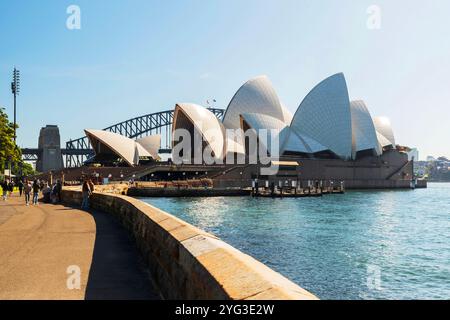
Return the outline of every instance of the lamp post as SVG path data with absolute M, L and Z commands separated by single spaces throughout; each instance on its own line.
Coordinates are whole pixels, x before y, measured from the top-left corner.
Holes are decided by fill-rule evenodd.
M 13 73 L 13 80 L 11 83 L 11 88 L 14 98 L 14 142 L 16 145 L 16 96 L 19 94 L 20 90 L 20 72 L 18 69 L 14 68 Z
M 9 181 L 11 181 L 11 174 L 12 176 L 11 168 L 12 170 L 11 165 L 11 156 L 9 155 L 8 154 L 7 159 L 8 169 Z
M 210 108 L 214 108 L 214 105 L 213 104 L 217 102 L 216 99 L 209 99 L 206 101 L 208 108 L 207 106 L 208 110 Z

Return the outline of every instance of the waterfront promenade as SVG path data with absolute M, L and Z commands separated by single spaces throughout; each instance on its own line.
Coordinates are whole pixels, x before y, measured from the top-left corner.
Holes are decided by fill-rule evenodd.
M 0 299 L 158 299 L 159 297 L 153 289 L 146 270 L 132 241 L 125 230 L 110 215 L 96 211 L 88 212 L 62 205 L 42 204 L 35 206 L 25 206 L 23 199 L 15 194 L 6 201 L 0 201 Z M 80 271 L 80 289 L 68 289 L 67 280 L 73 288 L 74 271 L 78 266 Z

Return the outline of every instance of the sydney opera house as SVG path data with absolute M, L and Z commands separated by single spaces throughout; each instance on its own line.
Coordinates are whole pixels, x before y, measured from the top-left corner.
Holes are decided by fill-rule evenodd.
M 248 185 L 254 179 L 289 181 L 325 180 L 344 181 L 348 188 L 385 188 L 408 187 L 413 177 L 413 167 L 405 151 L 409 148 L 397 145 L 390 122 L 387 118 L 372 116 L 367 105 L 361 100 L 350 100 L 344 74 L 338 73 L 324 80 L 311 90 L 293 115 L 281 102 L 269 79 L 265 76 L 256 77 L 243 84 L 232 98 L 221 120 L 205 107 L 190 103 L 179 103 L 175 106 L 172 130 L 172 163 L 160 167 L 159 178 L 164 177 L 164 171 L 168 172 L 168 168 L 183 163 L 184 172 L 191 166 L 193 171 L 209 176 L 214 174 L 215 184 L 223 187 Z M 118 158 L 128 166 L 151 165 L 159 160 L 158 152 L 160 136 L 152 136 L 134 140 L 108 132 L 96 130 L 85 130 L 96 153 L 96 162 L 108 163 Z M 196 144 L 194 138 L 186 144 L 186 139 L 177 133 L 181 130 L 202 142 Z M 259 152 L 256 162 L 250 161 L 256 150 L 264 150 L 263 158 Z M 277 166 L 277 171 L 273 174 L 264 173 L 264 168 Z M 209 159 L 196 159 L 194 155 L 210 154 Z M 256 149 L 251 145 L 250 140 L 256 140 Z M 148 180 L 148 175 L 140 177 Z

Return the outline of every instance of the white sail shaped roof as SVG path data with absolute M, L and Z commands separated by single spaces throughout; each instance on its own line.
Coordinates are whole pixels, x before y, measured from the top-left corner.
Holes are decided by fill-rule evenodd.
M 311 138 L 339 156 L 348 159 L 352 157 L 352 130 L 350 105 L 346 82 L 343 74 L 339 73 L 328 78 L 317 85 L 303 100 L 294 116 L 291 125 L 291 129 L 300 136 Z
M 284 131 L 286 131 L 285 135 L 286 137 L 283 143 L 281 153 L 289 152 L 293 152 L 308 153 L 312 154 L 328 150 L 328 147 L 323 146 L 323 145 L 311 138 L 296 132 L 289 127 Z
M 293 118 L 293 114 L 286 108 L 284 104 L 280 105 L 282 106 L 283 120 L 285 124 L 290 125 L 292 121 Z
M 271 150 L 270 139 L 278 138 L 279 148 L 279 154 L 288 153 L 300 153 L 315 154 L 323 152 L 331 152 L 343 159 L 355 159 L 359 151 L 372 150 L 374 155 L 381 155 L 385 146 L 395 146 L 395 139 L 389 120 L 381 117 L 372 118 L 366 105 L 362 100 L 350 101 L 345 77 L 341 72 L 324 80 L 312 89 L 300 104 L 294 116 L 283 105 L 280 101 L 268 78 L 264 76 L 257 77 L 246 82 L 236 93 L 229 104 L 221 123 L 213 113 L 201 106 L 192 104 L 178 104 L 175 111 L 174 120 L 174 129 L 178 112 L 182 112 L 187 116 L 182 118 L 186 125 L 193 124 L 202 134 L 217 156 L 221 157 L 231 152 L 238 153 L 245 153 L 244 142 L 242 138 L 236 142 L 227 137 L 225 131 L 229 129 L 238 130 L 244 128 L 244 122 L 251 128 L 257 131 L 264 129 L 268 130 L 266 148 Z M 277 130 L 276 136 L 270 130 Z
M 381 148 L 389 146 L 393 146 L 392 143 L 388 140 L 382 135 L 378 132 L 376 132 L 378 141 L 380 146 L 380 148 Z
M 266 115 L 247 113 L 242 115 L 242 119 L 252 128 L 258 131 L 263 129 L 267 129 L 267 149 L 270 150 L 271 146 L 271 139 L 278 139 L 279 151 L 280 155 L 286 152 L 305 153 L 314 153 L 326 150 L 328 149 L 313 139 L 308 137 L 303 136 L 296 133 L 287 125 L 282 121 Z
M 226 138 L 225 140 L 226 146 L 226 154 L 230 153 L 233 154 L 238 154 L 245 155 L 245 146 L 235 139 Z
M 223 125 L 227 128 L 236 129 L 240 129 L 240 115 L 246 113 L 255 113 L 264 114 L 275 118 L 288 124 L 293 115 L 282 105 L 269 79 L 265 76 L 259 76 L 248 81 L 237 91 L 228 106 L 223 119 Z
M 204 140 L 210 147 L 214 153 L 214 157 L 218 159 L 223 159 L 225 155 L 224 150 L 225 152 L 224 130 L 223 126 L 219 119 L 210 111 L 204 107 L 193 103 L 178 103 L 175 108 L 173 124 L 174 123 L 173 129 L 178 128 L 177 121 L 181 111 L 190 121 L 202 136 Z M 194 140 L 194 137 L 190 138 Z
M 267 129 L 267 130 L 272 129 L 281 130 L 288 126 L 285 122 L 271 116 L 265 115 L 266 114 L 252 113 L 243 113 L 241 116 L 252 128 L 256 130 Z
M 137 139 L 136 142 L 138 143 L 146 150 L 151 154 L 154 159 L 159 159 L 158 152 L 159 154 L 159 150 L 161 143 L 161 135 L 157 134 L 159 135 L 151 135 L 141 138 Z
M 374 117 L 373 120 L 376 131 L 382 136 L 379 140 L 380 143 L 382 147 L 389 146 L 389 145 L 396 146 L 394 134 L 392 128 L 391 123 L 389 119 L 385 117 Z
M 277 141 L 279 147 L 278 148 L 277 152 L 279 152 L 281 146 L 284 141 L 285 137 L 280 136 L 284 129 L 288 127 L 284 121 L 278 119 L 264 114 L 248 113 L 241 114 L 241 118 L 253 129 L 257 132 L 256 133 L 268 151 L 271 151 L 272 142 Z M 265 132 L 262 130 L 266 130 Z
M 286 152 L 305 153 L 313 153 L 311 149 L 301 138 L 291 129 L 288 127 L 282 132 L 282 136 L 284 137 L 282 146 L 281 147 L 281 151 L 280 153 L 282 154 Z
M 356 153 L 360 151 L 367 150 L 373 150 L 376 155 L 381 155 L 382 151 L 380 147 L 373 120 L 367 107 L 363 100 L 357 100 L 356 101 L 352 101 L 350 105 L 351 109 L 352 133 L 352 156 L 354 160 L 356 157 Z
M 111 132 L 102 130 L 89 129 L 85 129 L 85 132 L 89 139 L 93 148 L 95 153 L 97 154 L 102 152 L 102 145 L 106 146 L 106 147 L 112 151 L 119 157 L 125 161 L 128 165 L 133 166 L 138 165 L 140 157 L 145 157 L 154 158 L 149 152 L 138 143 L 134 140 L 116 133 Z

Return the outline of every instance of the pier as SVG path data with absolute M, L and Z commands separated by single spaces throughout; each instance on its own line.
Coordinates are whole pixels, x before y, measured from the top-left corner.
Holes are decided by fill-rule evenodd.
M 265 187 L 260 187 L 257 180 L 252 182 L 251 195 L 254 197 L 288 198 L 313 197 L 320 197 L 329 194 L 342 194 L 346 192 L 343 181 L 337 184 L 331 181 L 327 182 L 321 181 L 314 181 L 316 182 L 308 181 L 307 183 L 307 187 L 303 187 L 296 181 L 292 181 L 291 185 L 280 183 L 276 186 L 274 182 L 265 181 Z
M 270 184 L 268 180 L 265 187 L 260 187 L 254 181 L 252 187 L 230 187 L 226 188 L 222 187 L 214 187 L 212 179 L 191 179 L 193 180 L 171 181 L 139 182 L 133 183 L 127 190 L 127 195 L 138 197 L 210 197 L 233 196 L 244 196 L 281 198 L 320 197 L 327 194 L 343 194 L 345 190 L 343 182 L 335 185 L 329 181 L 327 185 L 322 181 L 315 183 L 309 182 L 309 187 L 300 187 L 299 185 L 291 186 L 285 186 L 281 184 L 276 187 L 274 183 Z

